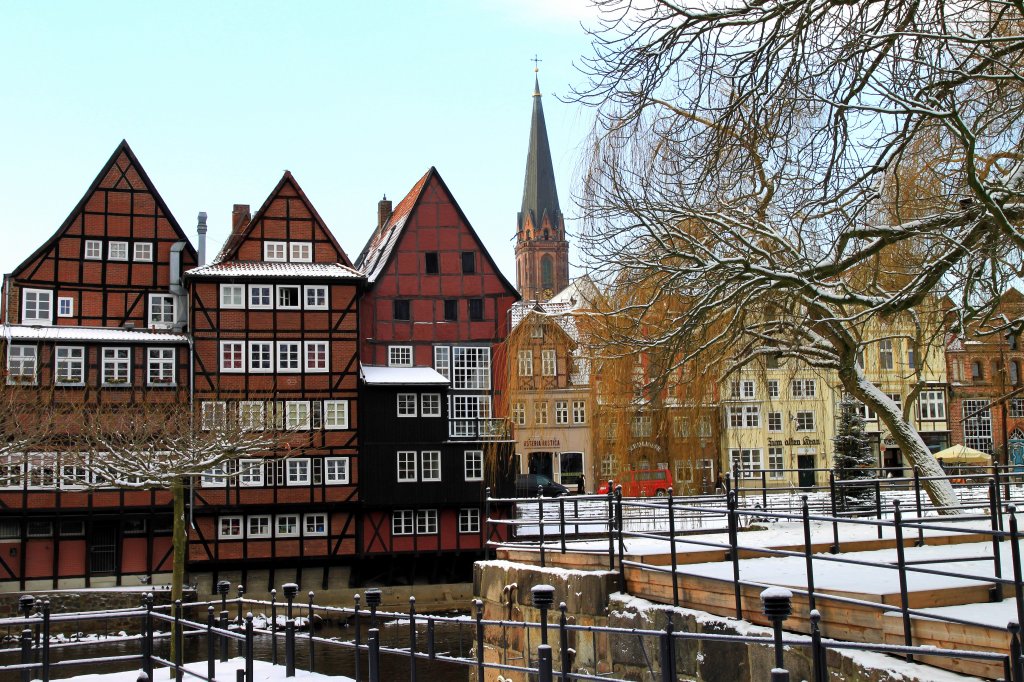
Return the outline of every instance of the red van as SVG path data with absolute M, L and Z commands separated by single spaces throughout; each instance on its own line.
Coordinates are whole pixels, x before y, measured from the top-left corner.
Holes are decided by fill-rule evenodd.
M 612 486 L 621 485 L 623 496 L 634 497 L 665 496 L 673 485 L 673 480 L 670 472 L 666 469 L 643 469 L 622 472 L 613 482 Z M 596 493 L 601 494 L 607 494 L 609 490 L 608 482 L 604 481 L 598 487 Z

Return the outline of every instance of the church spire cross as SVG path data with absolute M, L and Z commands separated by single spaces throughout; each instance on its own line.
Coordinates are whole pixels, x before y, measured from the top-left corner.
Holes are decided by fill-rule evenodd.
M 540 61 L 542 61 L 536 54 L 535 55 L 535 56 L 530 60 L 534 62 L 535 66 L 534 70 L 536 74 L 539 70 L 538 66 Z

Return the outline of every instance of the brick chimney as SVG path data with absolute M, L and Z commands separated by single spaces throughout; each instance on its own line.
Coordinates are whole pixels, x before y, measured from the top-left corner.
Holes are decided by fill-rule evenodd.
M 232 211 L 232 234 L 239 234 L 248 225 L 251 220 L 250 206 L 246 204 L 234 204 Z
M 377 228 L 379 229 L 391 218 L 393 206 L 391 201 L 387 199 L 385 194 L 382 200 L 378 202 L 378 221 Z

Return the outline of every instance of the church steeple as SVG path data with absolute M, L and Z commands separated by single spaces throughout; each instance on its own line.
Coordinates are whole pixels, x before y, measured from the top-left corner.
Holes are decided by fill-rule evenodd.
M 516 256 L 517 260 L 517 287 L 525 299 L 545 300 L 568 285 L 568 243 L 565 238 L 563 217 L 559 206 L 552 160 L 544 116 L 536 67 L 530 133 L 522 202 L 517 222 Z

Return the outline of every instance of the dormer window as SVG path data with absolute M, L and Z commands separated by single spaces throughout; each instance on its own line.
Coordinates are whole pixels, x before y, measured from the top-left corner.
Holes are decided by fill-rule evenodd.
M 266 241 L 264 244 L 264 261 L 271 262 L 287 262 L 286 249 L 286 242 L 280 242 Z
M 292 262 L 312 262 L 312 242 L 289 242 L 289 249 L 290 255 L 289 260 Z

